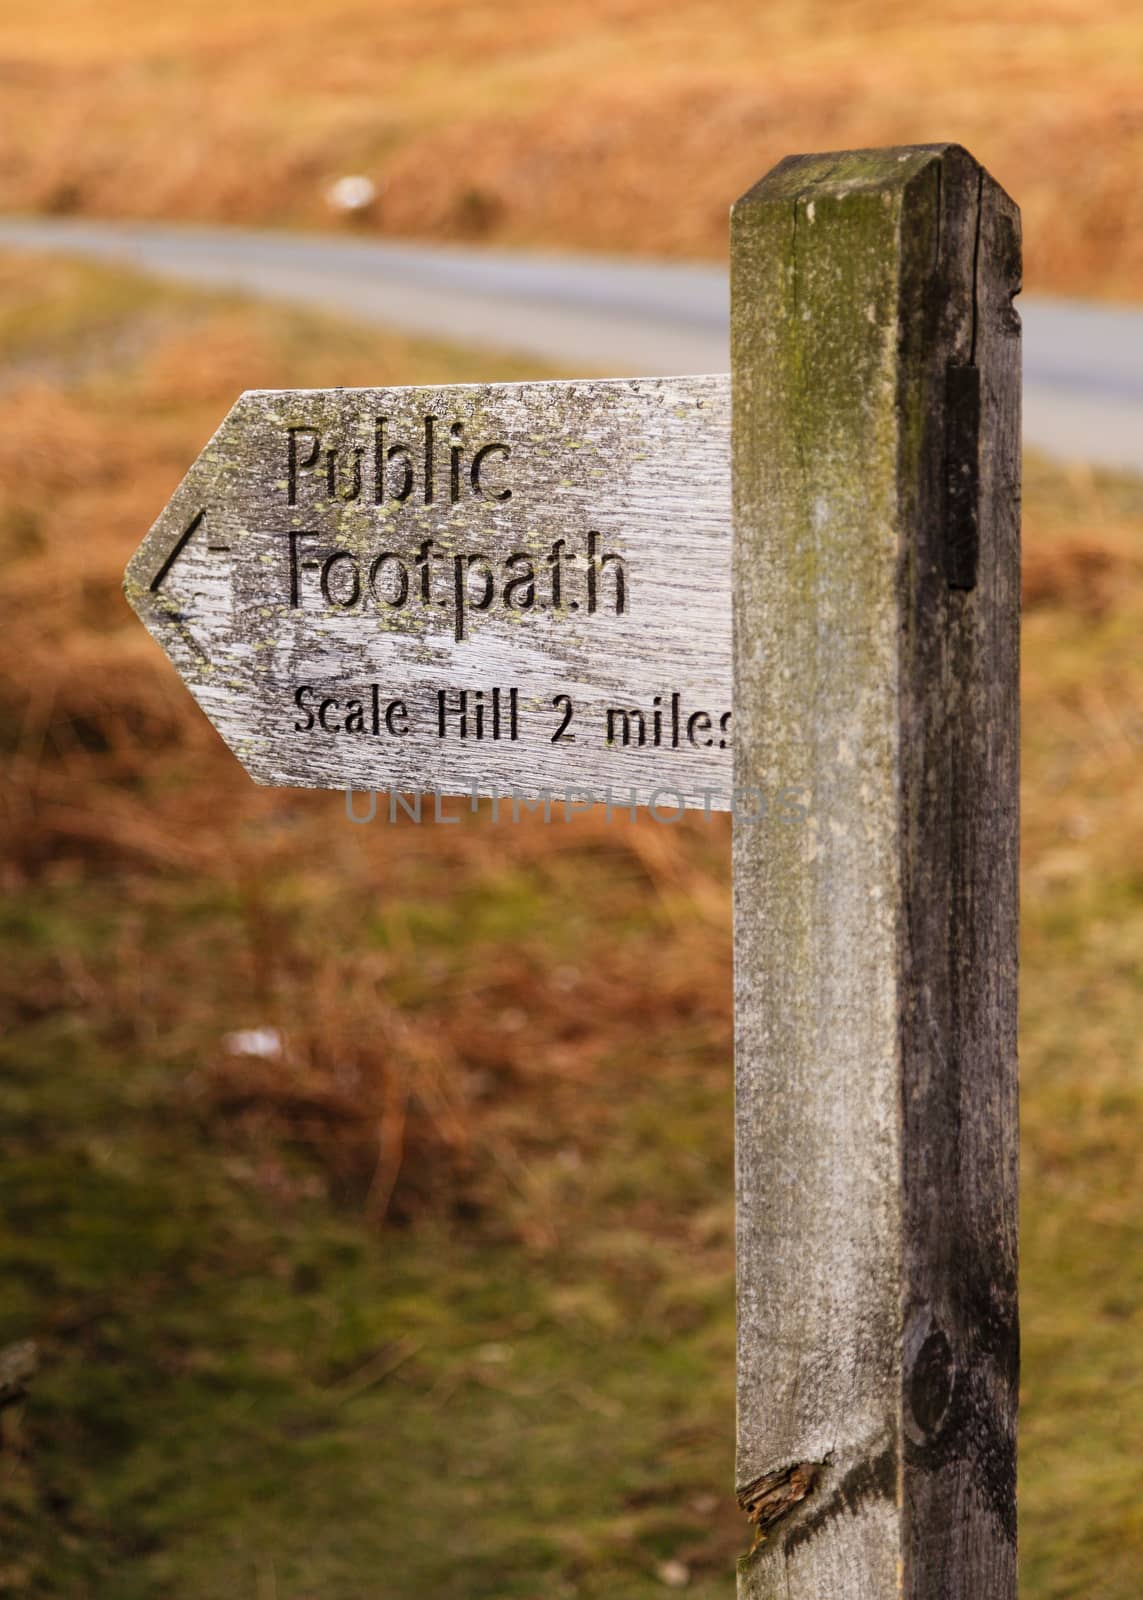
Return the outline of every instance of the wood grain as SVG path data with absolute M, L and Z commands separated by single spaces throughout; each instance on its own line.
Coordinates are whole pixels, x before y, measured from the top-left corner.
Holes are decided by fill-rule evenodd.
M 784 1507 L 740 1569 L 740 1594 L 753 1600 L 1011 1600 L 1015 1592 L 1016 1226 L 1017 1179 L 1015 1041 L 1019 411 L 1019 229 L 1017 209 L 962 149 L 944 146 L 795 158 L 782 164 L 736 205 L 731 223 L 736 762 L 816 794 L 809 827 L 779 838 L 736 827 L 734 873 L 739 1318 L 738 1477 L 743 1502 L 796 1477 L 813 1489 Z
M 573 795 L 646 803 L 673 787 L 692 805 L 727 810 L 731 801 L 729 384 L 725 377 L 247 394 L 238 401 L 132 559 L 125 584 L 129 599 L 246 769 L 261 783 L 363 789 Z M 678 798 L 666 792 L 657 801 L 664 818 L 678 810 Z M 396 700 L 404 707 L 386 726 L 385 709 Z M 459 712 L 461 691 L 468 695 L 463 738 Z M 437 695 L 447 696 L 443 738 Z

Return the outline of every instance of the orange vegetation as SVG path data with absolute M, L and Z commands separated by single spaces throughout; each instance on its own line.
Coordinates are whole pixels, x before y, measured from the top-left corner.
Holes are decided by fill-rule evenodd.
M 575 8 L 510 0 L 496 6 L 448 0 L 335 0 L 324 6 L 288 7 L 259 0 L 212 6 L 189 0 L 61 0 L 51 7 L 9 0 L 0 19 L 0 73 L 6 110 L 0 128 L 0 209 L 329 226 L 325 189 L 339 175 L 362 172 L 378 185 L 378 200 L 358 224 L 381 233 L 602 250 L 717 257 L 725 248 L 727 202 L 790 151 L 951 139 L 967 144 L 1023 205 L 1028 283 L 1034 290 L 1133 297 L 1143 283 L 1143 14 L 1135 0 L 953 0 L 938 9 L 892 0 L 752 0 L 585 0 Z
M 72 264 L 0 257 L 0 294 L 22 312 L 7 342 L 9 380 L 0 387 L 0 558 L 6 571 L 0 621 L 0 737 L 7 779 L 0 801 L 0 886 L 62 885 L 78 909 L 92 894 L 107 911 L 111 977 L 68 957 L 54 976 L 0 975 L 0 1009 L 24 1019 L 65 1006 L 101 1017 L 128 1053 L 134 1045 L 194 1064 L 188 1086 L 197 1104 L 229 1129 L 300 1142 L 319 1160 L 335 1193 L 378 1219 L 433 1206 L 497 1207 L 498 1226 L 542 1248 L 555 1240 L 555 1182 L 533 1175 L 529 1153 L 555 1154 L 575 1126 L 591 1144 L 615 1115 L 606 1083 L 620 1061 L 626 1082 L 664 1070 L 646 1042 L 649 1018 L 672 1035 L 680 1072 L 724 1073 L 730 1043 L 725 825 L 607 826 L 592 817 L 545 827 L 538 816 L 499 829 L 474 816 L 462 827 L 394 825 L 351 826 L 340 795 L 257 789 L 232 758 L 127 606 L 120 589 L 126 559 L 241 386 L 520 376 L 485 356 L 478 375 L 459 354 L 266 307 L 200 300 Z M 633 946 L 624 926 L 641 894 L 651 906 L 686 901 L 687 938 L 656 942 L 652 925 Z M 584 923 L 548 927 L 541 948 L 530 948 L 525 921 L 540 882 Z M 285 1053 L 270 1062 L 227 1052 L 224 1034 L 254 1024 L 280 1030 Z M 66 329 L 67 366 L 51 365 L 23 333 L 49 303 Z M 717 1048 L 699 1060 L 694 1036 Z M 286 1179 L 268 1155 L 270 1185 Z
M 123 991 L 101 996 L 107 1013 L 198 1057 L 198 1090 L 232 1117 L 278 1115 L 322 1153 L 336 1182 L 380 1213 L 433 1194 L 476 1195 L 491 1179 L 512 1213 L 527 1152 L 581 1123 L 589 1143 L 611 1118 L 610 1073 L 660 1071 L 662 1050 L 681 1052 L 680 1068 L 729 1080 L 728 831 L 724 824 L 608 826 L 596 815 L 563 826 L 351 827 L 338 796 L 257 789 L 241 771 L 124 602 L 119 585 L 125 560 L 241 387 L 518 376 L 446 351 L 269 307 L 198 298 L 70 263 L 0 258 L 0 301 L 14 308 L 10 328 L 0 323 L 9 376 L 0 391 L 0 553 L 6 577 L 0 648 L 0 732 L 5 750 L 7 850 L 0 862 L 13 887 L 55 876 L 114 887 Z M 1131 795 L 1133 678 L 1073 665 L 1097 623 L 1124 646 L 1143 593 L 1139 487 L 1032 466 L 1028 480 L 1025 576 L 1027 737 L 1035 759 L 1024 818 L 1029 885 L 1059 841 L 1062 798 L 1043 773 L 1065 727 L 1077 789 L 1068 803 L 1084 814 L 1083 870 L 1119 861 Z M 522 916 L 536 876 L 585 916 L 532 952 L 516 922 L 507 938 L 479 933 L 480 909 L 520 890 Z M 174 916 L 175 884 L 214 883 L 247 930 L 221 963 L 199 917 Z M 292 1041 L 287 1061 L 269 1068 L 218 1053 L 222 1031 L 270 1021 Z M 171 901 L 163 984 L 136 994 L 148 933 Z M 515 1216 L 544 1239 L 554 1223 L 533 1191 Z M 634 943 L 623 933 L 642 894 L 655 915 Z M 427 917 L 439 967 L 419 968 Z M 452 978 L 463 987 L 464 1006 L 447 1004 Z M 373 937 L 385 906 L 385 943 Z M 1085 729 L 1116 729 L 1093 743 Z M 445 970 L 455 936 L 456 973 Z

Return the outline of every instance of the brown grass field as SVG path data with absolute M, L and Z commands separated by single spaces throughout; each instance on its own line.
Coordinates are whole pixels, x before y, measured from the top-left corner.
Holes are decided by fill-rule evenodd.
M 730 1496 L 733 1362 L 728 836 L 724 825 L 607 825 L 595 814 L 563 826 L 351 827 L 339 796 L 259 790 L 244 777 L 121 598 L 123 562 L 241 387 L 519 377 L 509 365 L 235 300 L 203 298 L 71 263 L 0 259 L 0 558 L 4 562 L 0 718 L 5 760 L 0 1064 L 9 1139 L 0 1179 L 0 1342 L 35 1337 L 42 1360 L 28 1403 L 0 1429 L 0 1592 L 202 1600 L 226 1592 L 307 1600 L 434 1594 L 463 1600 L 656 1595 L 681 1563 L 699 1600 L 727 1600 L 745 1531 Z M 1143 816 L 1143 485 L 1027 464 L 1024 661 L 1022 1594 L 1029 1600 L 1135 1600 L 1143 1550 L 1137 1467 L 1143 1456 L 1143 1168 L 1139 1165 Z M 226 1033 L 275 1026 L 285 1045 L 273 1062 L 232 1053 Z
M 1027 287 L 1036 291 L 1133 299 L 1143 291 L 1143 12 L 1135 0 L 952 0 L 938 9 L 892 0 L 672 0 L 584 0 L 572 10 L 549 3 L 459 4 L 454 0 L 334 0 L 321 6 L 138 0 L 7 0 L 0 17 L 0 210 L 330 226 L 324 190 L 340 174 L 362 172 L 381 186 L 378 203 L 360 225 L 383 233 L 561 248 L 718 257 L 725 252 L 727 203 L 788 152 L 951 139 L 966 144 L 1020 202 L 1025 221 Z

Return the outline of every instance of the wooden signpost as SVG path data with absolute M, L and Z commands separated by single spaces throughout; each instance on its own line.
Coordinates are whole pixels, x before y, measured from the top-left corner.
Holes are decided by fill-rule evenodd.
M 680 791 L 692 805 L 728 810 L 732 794 L 729 385 L 725 377 L 408 389 L 248 393 L 238 400 L 127 569 L 127 595 L 252 777 L 270 784 L 576 798 L 646 805 L 658 789 Z
M 959 146 L 933 146 L 793 158 L 778 167 L 732 211 L 732 377 L 413 390 L 250 393 L 239 401 L 129 565 L 126 593 L 246 768 L 261 782 L 554 799 L 734 810 L 738 1273 L 738 1494 L 757 1537 L 738 1574 L 743 1600 L 1012 1600 L 1015 1595 L 1017 691 L 1019 571 L 1019 218 L 1013 203 Z M 799 797 L 783 819 L 757 797 Z

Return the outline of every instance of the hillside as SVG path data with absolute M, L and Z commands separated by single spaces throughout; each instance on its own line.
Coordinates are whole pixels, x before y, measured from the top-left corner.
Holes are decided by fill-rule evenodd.
M 394 0 L 336 0 L 320 7 L 285 7 L 261 0 L 221 7 L 184 0 L 63 0 L 51 7 L 9 0 L 0 19 L 0 72 L 6 112 L 0 126 L 0 209 L 330 227 L 327 187 L 346 173 L 368 176 L 380 195 L 355 226 L 388 234 L 591 250 L 716 257 L 725 253 L 727 204 L 782 156 L 797 151 L 954 139 L 967 145 L 1024 207 L 1027 287 L 1036 292 L 1137 299 L 1143 285 L 1143 15 L 1134 0 L 955 0 L 937 9 L 891 0 L 788 0 L 761 6 L 751 0 L 585 0 L 574 9 L 514 0 L 499 6 Z

